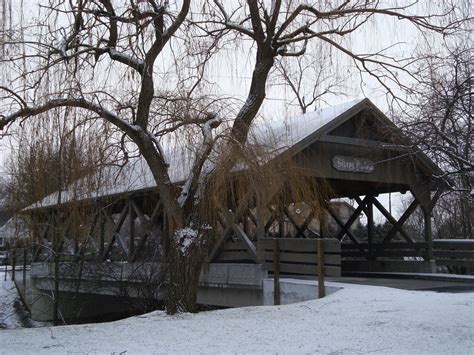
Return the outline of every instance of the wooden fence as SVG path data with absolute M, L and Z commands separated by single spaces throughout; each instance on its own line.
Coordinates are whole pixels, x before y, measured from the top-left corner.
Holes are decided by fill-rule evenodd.
M 374 259 L 377 257 L 421 257 L 425 258 L 428 256 L 429 248 L 429 244 L 426 242 L 415 242 L 411 243 L 403 242 L 393 242 L 389 243 L 375 243 L 371 244 L 365 243 L 341 243 L 341 253 L 343 258 L 355 258 Z
M 339 240 L 334 239 L 309 239 L 287 238 L 264 238 L 258 240 L 258 257 L 265 265 L 268 271 L 274 271 L 274 265 L 273 261 L 275 244 L 274 240 L 278 240 L 279 250 L 279 264 L 280 272 L 286 274 L 309 275 L 315 276 L 318 272 L 318 259 L 317 254 L 318 250 L 317 246 L 318 240 L 322 243 L 324 254 L 324 268 L 326 276 L 341 276 L 341 252 Z
M 458 268 L 462 267 L 474 270 L 474 239 L 450 239 L 442 240 L 438 239 L 433 241 L 433 247 L 434 257 L 438 266 L 454 267 Z
M 248 249 L 248 247 L 242 240 L 238 239 L 230 239 L 224 243 L 220 252 L 216 257 L 215 261 L 220 262 L 253 262 L 255 261 Z
M 288 238 L 264 238 L 258 240 L 258 259 L 264 266 L 266 270 L 273 272 L 274 280 L 274 304 L 280 304 L 280 274 L 318 276 L 318 294 L 320 298 L 325 297 L 324 276 L 341 276 L 341 268 L 340 243 L 334 239 L 310 239 Z

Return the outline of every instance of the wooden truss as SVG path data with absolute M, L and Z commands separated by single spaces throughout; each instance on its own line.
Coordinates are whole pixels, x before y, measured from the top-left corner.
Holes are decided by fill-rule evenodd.
M 274 197 L 281 193 L 279 185 L 265 201 L 253 192 L 248 192 L 233 209 L 219 211 L 214 243 L 208 257 L 208 262 L 261 262 L 256 241 L 265 238 L 335 238 L 341 242 L 342 256 L 346 258 L 360 258 L 374 260 L 378 258 L 412 256 L 422 257 L 426 260 L 432 260 L 431 220 L 430 214 L 424 210 L 425 227 L 423 236 L 415 238 L 405 228 L 406 222 L 420 205 L 420 201 L 416 197 L 398 220 L 372 195 L 353 198 L 357 206 L 348 218 L 343 219 L 329 202 L 318 211 L 308 204 L 306 214 L 297 221 L 289 206 L 276 205 Z M 46 214 L 33 230 L 34 249 L 33 260 L 51 260 L 58 253 L 66 260 L 127 261 L 163 261 L 167 250 L 167 224 L 162 204 L 157 195 L 150 194 L 145 196 L 130 196 L 110 204 L 92 206 L 90 214 L 79 223 L 74 219 L 75 215 L 69 211 L 65 211 Z M 374 225 L 374 209 L 378 210 L 390 224 L 390 228 L 381 235 Z M 368 218 L 365 235 L 355 232 L 352 227 L 360 218 L 363 213 Z M 337 230 L 327 228 L 331 222 L 337 226 Z M 313 228 L 316 220 L 319 225 L 318 231 Z
M 324 207 L 324 212 L 310 209 L 302 222 L 298 223 L 290 212 L 287 206 L 276 206 L 268 202 L 266 206 L 259 211 L 259 206 L 250 209 L 244 199 L 235 211 L 229 210 L 220 220 L 221 226 L 224 231 L 210 254 L 210 261 L 230 262 L 235 261 L 258 261 L 258 253 L 254 246 L 260 238 L 270 237 L 275 238 L 315 238 L 329 237 L 338 239 L 341 243 L 343 257 L 350 258 L 361 258 L 372 260 L 379 258 L 408 257 L 421 257 L 425 260 L 432 260 L 431 215 L 422 209 L 425 226 L 423 235 L 417 236 L 410 235 L 406 230 L 405 226 L 407 221 L 420 206 L 420 202 L 416 197 L 401 216 L 397 220 L 380 202 L 375 195 L 366 195 L 363 199 L 357 196 L 353 200 L 358 204 L 349 217 L 344 221 L 328 202 Z M 382 233 L 375 228 L 374 217 L 374 207 L 382 214 L 390 225 L 390 228 Z M 363 213 L 367 219 L 367 225 L 363 237 L 351 228 L 360 218 Z M 309 229 L 317 215 L 320 227 L 317 233 Z M 331 218 L 339 228 L 335 231 L 329 231 L 327 227 Z M 288 233 L 289 229 L 293 230 L 292 234 Z
M 37 227 L 32 230 L 34 244 L 33 261 L 46 260 L 52 260 L 55 254 L 59 254 L 63 260 L 75 260 L 82 259 L 100 261 L 128 261 L 149 260 L 160 259 L 163 255 L 163 236 L 166 223 L 161 202 L 158 198 L 153 203 L 154 208 L 146 208 L 142 200 L 138 198 L 128 197 L 109 205 L 95 206 L 88 216 L 82 216 L 79 224 L 74 213 L 70 211 L 55 212 L 47 214 L 40 223 L 34 223 Z

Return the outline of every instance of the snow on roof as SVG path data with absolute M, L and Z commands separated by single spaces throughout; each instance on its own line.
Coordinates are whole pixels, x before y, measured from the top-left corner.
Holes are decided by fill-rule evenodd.
M 364 100 L 360 99 L 324 108 L 314 111 L 284 119 L 270 122 L 259 122 L 255 125 L 251 127 L 250 136 L 252 143 L 267 145 L 279 154 L 300 142 L 332 121 Z
M 106 166 L 94 177 L 92 182 L 79 181 L 71 186 L 66 191 L 56 192 L 25 208 L 24 210 L 43 208 L 66 202 L 90 199 L 151 188 L 156 186 L 153 176 L 143 157 L 131 158 L 125 166 Z M 364 100 L 354 100 L 338 105 L 324 108 L 311 112 L 285 119 L 267 121 L 257 120 L 250 130 L 248 142 L 265 147 L 268 152 L 268 158 L 273 158 L 282 153 L 320 129 L 359 103 Z M 165 154 L 170 166 L 169 170 L 170 178 L 173 183 L 179 183 L 186 180 L 191 169 L 193 148 L 181 145 L 165 150 Z M 97 187 L 91 190 L 92 185 Z
M 156 187 L 156 184 L 152 174 L 145 160 L 141 157 L 130 158 L 124 166 L 114 165 L 103 166 L 97 174 L 89 178 L 79 180 L 66 190 L 50 194 L 43 199 L 23 209 L 26 210 L 49 207 L 61 203 L 91 199 L 120 194 L 127 191 L 130 192 Z M 185 149 L 180 149 L 180 154 L 168 154 L 170 166 L 169 172 L 171 181 L 176 183 L 185 180 L 190 169 L 190 160 L 186 153 Z

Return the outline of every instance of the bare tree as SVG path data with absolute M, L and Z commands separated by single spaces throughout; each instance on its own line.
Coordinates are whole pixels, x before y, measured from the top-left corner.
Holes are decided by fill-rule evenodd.
M 300 109 L 301 113 L 305 113 L 310 109 L 316 109 L 326 102 L 331 97 L 343 96 L 349 82 L 347 75 L 344 79 L 339 70 L 333 70 L 332 65 L 335 56 L 330 52 L 331 48 L 325 48 L 321 46 L 312 50 L 308 51 L 307 55 L 294 58 L 282 57 L 275 62 L 276 75 L 274 81 L 276 81 L 275 85 L 288 87 L 291 95 L 295 98 L 289 102 L 289 105 L 296 105 Z
M 191 0 L 173 2 L 152 0 L 144 1 L 79 0 L 75 2 L 50 1 L 43 7 L 47 26 L 39 26 L 38 33 L 5 41 L 1 46 L 11 46 L 22 40 L 26 49 L 2 60 L 3 64 L 29 60 L 17 79 L 0 88 L 6 95 L 1 104 L 0 129 L 6 129 L 16 122 L 59 108 L 78 108 L 87 119 L 102 119 L 114 126 L 146 161 L 152 173 L 168 219 L 169 234 L 177 256 L 195 271 L 190 274 L 188 268 L 172 270 L 172 280 L 181 285 L 168 310 L 190 309 L 195 301 L 195 289 L 208 233 L 202 228 L 207 222 L 200 214 L 210 201 L 203 202 L 206 192 L 223 175 L 227 175 L 242 156 L 251 126 L 265 100 L 269 75 L 278 57 L 304 57 L 309 41 L 320 41 L 351 59 L 359 70 L 374 78 L 388 91 L 393 93 L 393 85 L 400 86 L 399 72 L 412 76 L 408 65 L 413 58 L 397 58 L 382 50 L 359 53 L 353 50 L 346 39 L 355 36 L 375 18 L 396 19 L 418 31 L 447 35 L 457 29 L 461 22 L 457 17 L 456 5 L 447 4 L 433 10 L 417 7 L 415 1 L 402 5 L 363 1 L 325 1 L 313 6 L 297 1 L 235 1 L 230 4 L 217 1 L 205 1 L 191 13 Z M 252 57 L 252 75 L 246 98 L 228 124 L 228 131 L 221 127 L 225 117 L 214 112 L 212 104 L 194 104 L 203 97 L 199 89 L 205 78 L 203 67 L 210 62 L 209 53 L 217 53 L 223 42 L 237 39 L 249 44 Z M 179 191 L 173 185 L 163 145 L 165 135 L 179 137 L 185 131 L 199 134 L 198 145 L 193 154 L 189 176 Z M 189 48 L 190 34 L 197 34 L 197 57 L 202 64 L 186 68 L 185 73 L 194 70 L 193 83 L 182 82 L 164 74 L 168 62 L 182 76 L 176 51 Z M 64 90 L 42 91 L 37 89 L 47 84 L 48 74 L 65 67 L 63 71 L 68 83 Z M 187 239 L 196 250 L 181 254 L 180 248 Z M 170 105 L 179 109 L 164 117 L 156 114 Z M 159 91 L 159 87 L 169 87 L 170 82 L 180 88 L 179 92 Z
M 443 196 L 434 212 L 439 237 L 446 238 L 470 238 L 472 234 L 473 198 L 472 200 L 474 162 L 473 147 L 474 124 L 473 119 L 473 77 L 474 53 L 471 47 L 459 42 L 445 44 L 449 52 L 444 56 L 427 56 L 420 68 L 423 80 L 418 84 L 417 97 L 417 105 L 404 113 L 408 120 L 401 123 L 406 133 L 418 148 L 424 151 L 445 171 L 444 175 L 439 177 L 449 186 L 449 193 Z

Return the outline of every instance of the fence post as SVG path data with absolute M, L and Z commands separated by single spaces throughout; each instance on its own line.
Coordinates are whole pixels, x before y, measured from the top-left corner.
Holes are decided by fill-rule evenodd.
M 428 247 L 426 251 L 425 261 L 428 261 L 433 260 L 433 245 L 432 230 L 431 217 L 431 213 L 428 212 L 423 210 L 424 216 L 424 234 L 425 240 L 428 244 Z
M 11 281 L 15 281 L 15 276 L 16 260 L 16 249 L 17 248 L 13 249 L 12 258 L 12 268 Z
M 280 254 L 279 239 L 274 239 L 273 242 L 273 262 L 274 284 L 274 305 L 279 305 L 281 304 L 280 295 L 280 261 Z
M 324 276 L 325 272 L 324 267 L 324 253 L 323 242 L 321 239 L 317 239 L 317 262 L 318 262 L 317 266 L 318 270 L 317 269 L 318 275 L 318 290 L 319 298 L 321 298 L 325 297 L 325 293 Z
M 262 240 L 261 238 L 257 238 L 257 263 L 260 264 L 265 263 L 264 256 L 264 252 Z
M 23 287 L 26 288 L 26 275 L 27 257 L 27 251 L 25 247 L 23 250 L 23 278 L 22 283 L 23 281 Z
M 9 261 L 8 263 L 9 255 L 8 251 L 6 251 L 7 255 L 6 256 L 6 261 L 4 267 L 4 281 L 7 281 L 7 273 L 8 267 Z

